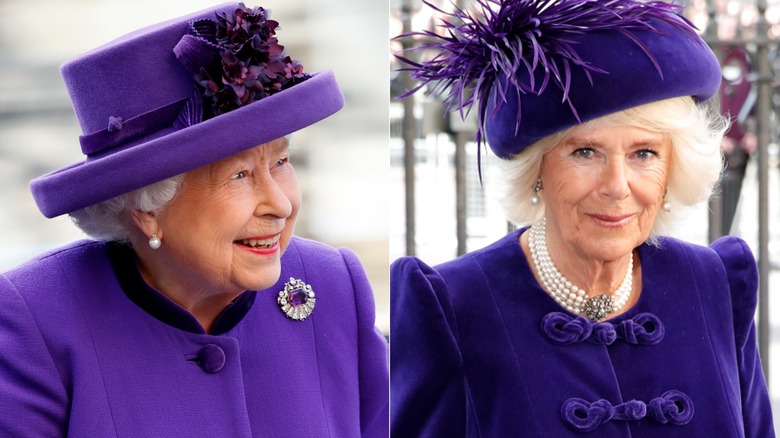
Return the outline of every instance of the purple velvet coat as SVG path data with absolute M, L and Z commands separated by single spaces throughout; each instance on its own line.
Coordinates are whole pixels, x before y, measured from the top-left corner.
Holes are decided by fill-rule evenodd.
M 106 243 L 83 241 L 43 255 L 0 277 L 0 436 L 7 437 L 88 437 L 386 437 L 388 433 L 388 395 L 387 344 L 374 327 L 374 303 L 369 285 L 357 258 L 350 252 L 295 237 L 282 257 L 282 275 L 275 287 L 258 292 L 251 308 L 237 325 L 220 336 L 192 333 L 165 324 L 137 306 L 122 291 L 108 259 Z M 318 297 L 313 314 L 303 322 L 288 319 L 277 306 L 276 295 L 291 276 L 310 284 Z
M 642 293 L 636 305 L 620 316 L 598 324 L 566 312 L 538 284 L 518 242 L 520 230 L 485 248 L 431 269 L 416 258 L 401 258 L 391 267 L 391 434 L 396 437 L 495 437 L 502 436 L 547 437 L 587 436 L 602 437 L 773 437 L 772 414 L 755 341 L 754 314 L 757 303 L 757 273 L 754 258 L 743 241 L 733 237 L 724 238 L 706 248 L 664 237 L 659 248 L 645 244 L 637 248 L 642 269 Z

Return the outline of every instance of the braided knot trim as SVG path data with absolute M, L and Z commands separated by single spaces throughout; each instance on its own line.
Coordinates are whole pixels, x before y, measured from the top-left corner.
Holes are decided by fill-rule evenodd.
M 541 323 L 541 329 L 543 333 L 551 342 L 562 345 L 572 344 L 586 341 L 597 344 L 610 345 L 618 339 L 630 344 L 639 345 L 654 345 L 660 342 L 665 334 L 664 325 L 658 317 L 650 313 L 640 313 L 633 317 L 614 324 L 610 322 L 594 322 L 586 318 L 571 315 L 561 312 L 551 312 L 544 316 Z
M 565 401 L 561 409 L 562 420 L 569 426 L 575 430 L 582 432 L 589 432 L 611 420 L 634 421 L 642 420 L 648 416 L 662 424 L 670 423 L 679 426 L 684 425 L 691 421 L 694 414 L 694 405 L 690 398 L 683 392 L 676 390 L 670 390 L 646 403 L 638 400 L 633 400 L 614 406 L 608 401 L 603 399 L 591 402 L 578 398 L 571 398 Z

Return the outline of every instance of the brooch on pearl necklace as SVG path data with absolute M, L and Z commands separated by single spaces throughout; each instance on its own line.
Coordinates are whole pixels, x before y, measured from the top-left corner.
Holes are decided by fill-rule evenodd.
M 284 284 L 284 289 L 278 293 L 277 301 L 283 313 L 288 317 L 294 320 L 301 321 L 305 320 L 312 313 L 316 303 L 315 294 L 310 285 L 299 279 L 295 279 L 291 277 L 288 282 Z
M 604 294 L 589 298 L 584 290 L 575 285 L 560 273 L 548 254 L 546 239 L 546 219 L 542 218 L 539 222 L 530 227 L 529 245 L 534 266 L 541 280 L 542 285 L 558 304 L 577 315 L 584 313 L 592 321 L 601 321 L 611 313 L 619 310 L 625 305 L 631 293 L 633 276 L 633 251 L 630 255 L 628 267 L 624 278 L 621 284 L 612 296 Z

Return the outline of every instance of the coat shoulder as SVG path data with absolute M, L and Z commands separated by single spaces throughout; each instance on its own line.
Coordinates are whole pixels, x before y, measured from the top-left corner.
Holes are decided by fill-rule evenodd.
M 661 237 L 656 246 L 645 244 L 642 252 L 643 256 L 654 257 L 668 262 L 677 267 L 688 266 L 693 270 L 693 274 L 699 276 L 705 272 L 711 275 L 714 273 L 718 276 L 725 274 L 719 253 L 715 248 L 688 242 L 672 237 Z
M 452 260 L 434 266 L 434 269 L 446 276 L 450 273 L 455 274 L 465 271 L 501 269 L 506 262 L 514 262 L 516 258 L 522 256 L 522 251 L 519 244 L 519 237 L 523 229 L 518 231 L 508 234 L 500 239 L 480 249 L 470 252 Z
M 47 251 L 2 274 L 2 275 L 11 280 L 32 275 L 36 276 L 49 277 L 59 274 L 60 270 L 54 268 L 63 261 L 79 263 L 82 259 L 85 264 L 91 259 L 99 254 L 105 254 L 106 242 L 90 240 L 81 240 L 58 248 Z
M 321 242 L 305 238 L 294 236 L 291 241 L 290 245 L 287 250 L 292 252 L 306 262 L 315 263 L 321 263 L 334 262 L 343 259 L 352 258 L 356 258 L 353 252 L 346 248 L 336 248 Z
M 105 242 L 89 240 L 81 240 L 65 246 L 48 251 L 37 256 L 17 267 L 2 274 L 5 281 L 13 285 L 23 296 L 41 293 L 45 294 L 54 284 L 59 289 L 63 289 L 75 275 L 84 275 L 109 268 Z

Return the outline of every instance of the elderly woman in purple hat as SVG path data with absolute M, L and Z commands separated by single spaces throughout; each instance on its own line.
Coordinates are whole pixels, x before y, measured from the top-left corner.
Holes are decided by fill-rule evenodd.
M 80 141 L 86 160 L 35 179 L 30 186 L 38 206 L 47 218 L 67 214 L 92 238 L 52 251 L 0 276 L 0 436 L 257 437 L 261 436 L 332 437 L 380 437 L 388 435 L 387 343 L 374 327 L 374 305 L 370 286 L 355 254 L 292 236 L 301 199 L 290 157 L 290 134 L 331 115 L 343 106 L 343 98 L 332 72 L 304 73 L 302 65 L 286 56 L 275 35 L 278 23 L 269 19 L 267 10 L 230 3 L 133 32 L 64 64 L 62 73 L 83 131 Z
M 391 429 L 393 436 L 654 437 L 774 437 L 771 409 L 756 344 L 753 318 L 757 303 L 757 273 L 753 257 L 743 240 L 728 236 L 705 248 L 662 235 L 681 208 L 707 199 L 723 166 L 718 145 L 727 124 L 706 101 L 717 92 L 721 77 L 717 58 L 673 5 L 664 2 L 573 0 L 476 0 L 476 10 L 458 10 L 442 24 L 447 37 L 425 32 L 425 50 L 435 52 L 430 61 L 408 61 L 414 76 L 448 94 L 444 103 L 466 112 L 473 104 L 478 105 L 479 135 L 501 159 L 506 188 L 503 204 L 508 219 L 525 226 L 487 247 L 433 268 L 411 256 L 396 261 L 391 268 Z

